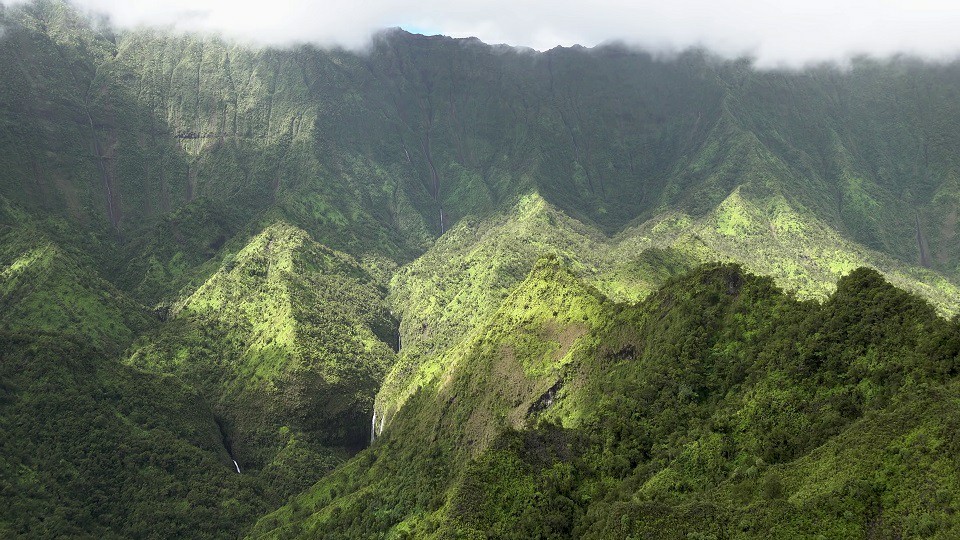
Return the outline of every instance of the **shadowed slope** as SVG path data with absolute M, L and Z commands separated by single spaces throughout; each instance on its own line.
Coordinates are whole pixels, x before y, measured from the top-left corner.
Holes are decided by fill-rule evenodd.
M 175 374 L 213 402 L 233 456 L 244 468 L 277 476 L 275 489 L 286 492 L 332 465 L 334 452 L 362 447 L 368 440 L 372 398 L 393 358 L 393 352 L 383 341 L 394 336 L 394 324 L 382 300 L 384 291 L 348 256 L 314 243 L 304 231 L 280 222 L 264 230 L 222 265 L 203 285 L 174 305 L 170 320 L 163 328 L 136 341 L 127 362 L 152 371 Z

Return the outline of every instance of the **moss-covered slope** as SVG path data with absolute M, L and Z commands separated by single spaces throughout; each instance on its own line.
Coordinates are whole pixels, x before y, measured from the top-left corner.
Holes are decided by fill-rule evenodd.
M 293 483 L 275 487 L 284 492 L 335 464 L 335 451 L 355 450 L 368 443 L 372 398 L 393 358 L 393 351 L 386 343 L 395 337 L 395 324 L 384 303 L 385 291 L 350 257 L 317 244 L 302 230 L 279 222 L 254 237 L 203 284 L 174 305 L 164 327 L 139 339 L 132 347 L 127 362 L 142 369 L 175 375 L 205 395 L 218 415 L 234 459 L 250 470 L 264 469 Z
M 448 368 L 446 351 L 467 339 L 475 329 L 489 318 L 542 256 L 557 257 L 569 271 L 613 300 L 634 302 L 644 298 L 670 277 L 707 261 L 739 262 L 752 272 L 773 277 L 778 285 L 804 299 L 824 300 L 834 291 L 836 279 L 865 264 L 881 271 L 892 283 L 921 295 L 948 317 L 960 311 L 960 287 L 933 271 L 908 265 L 849 241 L 803 208 L 792 208 L 781 195 L 761 198 L 737 187 L 719 206 L 699 219 L 677 212 L 667 213 L 609 237 L 596 228 L 569 217 L 541 197 L 534 195 L 523 197 L 512 209 L 488 220 L 466 219 L 456 225 L 420 258 L 399 270 L 393 277 L 390 299 L 401 321 L 399 339 L 404 347 L 378 395 L 377 415 L 386 426 L 403 401 L 435 373 Z
M 541 264 L 470 338 L 449 353 L 456 357 L 407 401 L 377 443 L 288 505 L 260 521 L 253 536 L 398 537 L 517 537 L 704 536 L 763 538 L 775 529 L 784 536 L 869 537 L 909 534 L 951 536 L 957 525 L 951 510 L 958 450 L 946 442 L 950 427 L 960 419 L 955 384 L 960 352 L 960 326 L 941 319 L 927 303 L 886 283 L 877 272 L 861 268 L 846 276 L 824 305 L 790 299 L 770 283 L 730 266 L 711 266 L 674 280 L 639 305 L 612 304 L 554 263 Z
M 18 227 L 4 227 L 0 224 L 0 326 L 6 331 L 58 334 L 85 341 L 107 350 L 122 348 L 140 332 L 157 323 L 154 317 L 142 306 L 127 297 L 98 274 L 87 258 L 79 257 L 63 249 L 42 232 L 29 225 Z

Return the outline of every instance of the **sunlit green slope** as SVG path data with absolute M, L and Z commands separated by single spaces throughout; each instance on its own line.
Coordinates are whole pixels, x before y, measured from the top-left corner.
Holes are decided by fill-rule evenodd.
M 773 530 L 780 537 L 885 537 L 899 535 L 951 537 L 959 526 L 953 517 L 959 453 L 949 434 L 960 418 L 955 382 L 960 352 L 960 327 L 938 317 L 930 305 L 889 285 L 874 270 L 854 270 L 823 305 L 794 300 L 764 280 L 730 266 L 710 266 L 673 279 L 640 305 L 614 304 L 553 261 L 540 262 L 495 313 L 448 353 L 449 363 L 410 397 L 373 446 L 274 513 L 260 520 L 251 537 L 418 538 L 702 537 L 767 538 Z
M 699 219 L 675 211 L 628 229 L 612 238 L 569 217 L 536 195 L 523 198 L 508 213 L 486 220 L 465 220 L 453 228 L 420 258 L 400 270 L 393 278 L 391 298 L 400 319 L 400 339 L 403 345 L 399 359 L 379 393 L 377 411 L 380 421 L 387 425 L 406 398 L 448 366 L 447 350 L 463 340 L 494 311 L 541 256 L 557 256 L 575 275 L 616 301 L 636 301 L 644 298 L 671 276 L 708 261 L 738 261 L 751 271 L 773 277 L 778 285 L 804 299 L 824 300 L 834 289 L 836 280 L 859 266 L 871 266 L 883 272 L 890 281 L 925 298 L 947 317 L 960 311 L 960 287 L 932 271 L 906 264 L 848 241 L 805 209 L 793 209 L 782 197 L 754 198 L 734 190 L 718 207 Z
M 367 445 L 373 396 L 394 356 L 386 342 L 394 341 L 395 324 L 383 301 L 384 289 L 350 257 L 313 242 L 303 230 L 279 222 L 252 238 L 200 287 L 174 304 L 163 327 L 138 339 L 131 347 L 127 363 L 142 369 L 175 375 L 205 396 L 217 414 L 233 457 L 245 468 L 255 471 L 263 469 L 296 485 L 322 473 L 339 453 Z M 277 486 L 276 490 L 289 491 L 293 486 Z
M 99 276 L 87 261 L 66 251 L 44 234 L 29 225 L 21 227 L 5 227 L 0 224 L 0 328 L 6 331 L 37 332 L 62 335 L 85 341 L 110 351 L 122 347 L 136 335 L 156 322 L 146 309 L 126 297 L 111 284 Z

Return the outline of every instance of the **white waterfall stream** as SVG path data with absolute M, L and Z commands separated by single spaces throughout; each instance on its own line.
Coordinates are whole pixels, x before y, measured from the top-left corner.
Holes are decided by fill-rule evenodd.
M 371 444 L 375 441 L 376 437 L 382 434 L 384 428 L 385 420 L 385 415 L 380 418 L 380 423 L 378 427 L 377 422 L 378 414 L 374 411 L 371 424 L 371 431 L 370 440 Z
M 241 473 L 239 466 L 236 460 L 232 460 L 236 468 L 236 470 L 238 474 Z

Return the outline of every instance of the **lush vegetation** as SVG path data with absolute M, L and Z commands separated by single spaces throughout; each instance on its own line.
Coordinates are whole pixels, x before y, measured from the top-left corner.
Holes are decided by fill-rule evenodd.
M 220 269 L 198 288 L 169 309 L 165 325 L 133 342 L 125 362 L 147 371 L 176 375 L 206 396 L 217 413 L 231 456 L 245 468 L 270 471 L 280 492 L 288 492 L 312 478 L 335 463 L 331 450 L 358 450 L 370 441 L 367 421 L 372 413 L 372 399 L 395 355 L 386 343 L 394 340 L 396 326 L 383 299 L 385 293 L 351 257 L 316 244 L 301 230 L 281 222 L 267 228 L 236 253 L 227 257 Z
M 902 537 L 954 537 L 960 527 L 955 519 L 959 453 L 951 433 L 960 421 L 956 377 L 960 364 L 960 323 L 939 318 L 929 304 L 886 283 L 876 271 L 859 268 L 841 281 L 836 292 L 823 304 L 797 300 L 735 266 L 709 266 L 674 279 L 639 305 L 610 302 L 554 262 L 543 262 L 467 341 L 450 352 L 450 368 L 422 387 L 402 407 L 377 443 L 289 504 L 259 522 L 253 536 L 355 538 L 384 537 L 487 538 L 633 538 Z
M 210 36 L 117 30 L 61 0 L 38 0 L 0 8 L 0 365 L 0 537 L 624 537 L 955 537 L 960 452 L 953 441 L 960 418 L 956 377 L 960 303 L 960 129 L 960 63 L 857 59 L 845 70 L 827 66 L 796 72 L 761 71 L 696 50 L 663 59 L 614 45 L 536 52 L 393 30 L 377 35 L 368 51 L 253 48 Z
M 903 58 L 882 63 L 858 59 L 848 71 L 827 67 L 794 73 L 756 71 L 746 62 L 725 62 L 694 50 L 667 61 L 613 46 L 596 49 L 560 48 L 541 54 L 461 40 L 415 36 L 397 31 L 378 35 L 367 55 L 303 47 L 288 50 L 252 49 L 205 36 L 176 36 L 153 31 L 117 32 L 90 21 L 60 0 L 42 0 L 0 12 L 5 30 L 0 65 L 7 74 L 0 89 L 0 195 L 15 205 L 46 216 L 57 215 L 115 241 L 118 233 L 128 249 L 120 261 L 98 261 L 140 299 L 154 304 L 184 285 L 182 274 L 205 260 L 253 218 L 260 226 L 283 218 L 306 230 L 319 242 L 357 257 L 382 256 L 405 262 L 420 254 L 439 233 L 467 216 L 485 217 L 512 207 L 520 196 L 535 192 L 564 213 L 612 233 L 676 210 L 699 220 L 734 194 L 766 211 L 784 205 L 798 227 L 819 228 L 891 257 L 896 264 L 928 266 L 955 280 L 960 262 L 960 224 L 955 213 L 960 187 L 953 142 L 960 117 L 956 96 L 960 70 L 955 64 L 931 65 Z
M 174 379 L 152 376 L 119 366 L 108 354 L 79 339 L 50 334 L 4 332 L 0 337 L 0 486 L 0 536 L 8 538 L 134 537 L 183 536 L 213 538 L 238 535 L 251 518 L 270 506 L 257 492 L 263 490 L 255 476 L 237 475 L 222 443 L 220 433 L 206 401 Z

